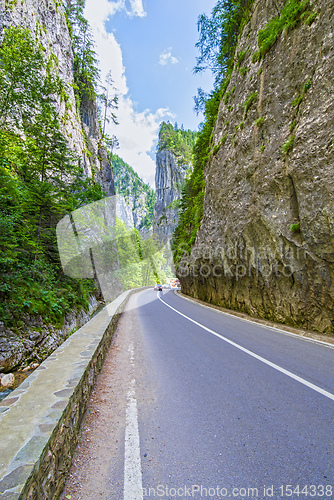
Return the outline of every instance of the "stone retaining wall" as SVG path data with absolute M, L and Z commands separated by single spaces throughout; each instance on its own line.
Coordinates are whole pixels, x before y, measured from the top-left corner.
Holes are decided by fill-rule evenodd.
M 16 389 L 0 403 L 0 500 L 48 500 L 57 499 L 62 491 L 79 435 L 80 424 L 97 375 L 100 370 L 118 320 L 132 291 L 123 293 L 69 338 L 55 351 Z

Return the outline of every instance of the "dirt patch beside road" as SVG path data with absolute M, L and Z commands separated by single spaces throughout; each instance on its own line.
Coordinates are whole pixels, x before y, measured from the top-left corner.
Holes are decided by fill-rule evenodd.
M 73 458 L 72 465 L 65 489 L 60 499 L 83 500 L 113 499 L 118 500 L 123 497 L 123 488 L 124 436 L 126 405 L 127 389 L 131 380 L 131 371 L 129 345 L 133 344 L 133 333 L 136 329 L 136 322 L 135 295 L 131 296 L 123 314 L 120 319 L 111 344 L 110 348 L 90 399 L 80 432 L 79 442 Z

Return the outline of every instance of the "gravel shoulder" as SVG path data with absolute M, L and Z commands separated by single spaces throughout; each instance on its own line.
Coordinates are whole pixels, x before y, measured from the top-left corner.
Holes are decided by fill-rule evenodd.
M 74 500 L 96 500 L 100 498 L 111 500 L 122 498 L 123 486 L 124 437 L 127 391 L 132 378 L 131 353 L 131 346 L 139 342 L 137 333 L 139 328 L 136 310 L 136 298 L 138 294 L 134 294 L 130 298 L 116 328 L 111 345 L 93 391 L 82 423 L 78 445 L 74 455 L 72 465 L 61 500 L 69 499 Z

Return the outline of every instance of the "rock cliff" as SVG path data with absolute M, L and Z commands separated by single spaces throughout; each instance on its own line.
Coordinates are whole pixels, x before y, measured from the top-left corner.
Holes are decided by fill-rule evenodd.
M 115 188 L 117 195 L 117 216 L 129 227 L 134 227 L 139 230 L 147 229 L 151 229 L 153 216 L 154 192 L 152 188 L 142 180 L 136 172 L 126 162 L 116 155 L 111 155 L 111 161 L 114 174 L 115 184 Z
M 43 47 L 47 58 L 51 56 L 56 65 L 55 69 L 61 79 L 66 85 L 66 91 L 68 98 L 58 102 L 59 114 L 63 128 L 63 132 L 68 141 L 69 146 L 78 154 L 81 166 L 88 177 L 93 177 L 108 195 L 114 195 L 114 185 L 111 167 L 107 157 L 107 153 L 101 142 L 101 134 L 97 116 L 96 102 L 91 100 L 82 103 L 81 108 L 82 120 L 77 110 L 73 87 L 73 57 L 72 42 L 64 12 L 60 2 L 53 0 L 36 0 L 12 1 L 0 0 L 0 33 L 6 27 L 15 26 L 29 29 Z
M 66 98 L 60 98 L 57 104 L 62 131 L 71 149 L 76 152 L 85 175 L 94 179 L 109 196 L 115 194 L 112 170 L 107 156 L 107 152 L 101 142 L 101 134 L 97 114 L 97 108 L 95 100 L 87 100 L 81 104 L 81 113 L 78 112 L 73 87 L 73 55 L 72 42 L 68 26 L 61 2 L 52 0 L 27 0 L 17 1 L 0 0 L 0 40 L 4 27 L 15 27 L 28 28 L 42 47 L 46 58 L 53 61 L 53 69 L 59 76 L 66 86 Z M 0 372 L 12 370 L 16 367 L 32 360 L 40 361 L 46 357 L 65 340 L 69 334 L 89 320 L 94 311 L 99 306 L 95 297 L 91 296 L 88 311 L 80 310 L 67 311 L 62 327 L 46 324 L 41 316 L 23 315 L 20 330 L 7 328 L 0 320 Z
M 200 299 L 257 316 L 327 333 L 334 332 L 334 186 L 333 175 L 334 153 L 334 94 L 333 90 L 334 72 L 334 3 L 327 0 L 313 0 L 308 3 L 311 11 L 306 23 L 303 18 L 291 29 L 284 30 L 263 58 L 254 56 L 258 50 L 258 33 L 285 5 L 284 1 L 259 0 L 254 2 L 249 20 L 244 28 L 236 49 L 236 63 L 226 92 L 221 102 L 213 134 L 211 154 L 205 169 L 205 194 L 203 219 L 190 255 L 181 262 L 178 272 L 184 292 Z
M 177 225 L 178 220 L 177 216 L 178 210 L 174 203 L 181 198 L 181 188 L 188 166 L 182 163 L 178 164 L 177 158 L 173 152 L 167 149 L 163 149 L 157 153 L 156 158 L 155 187 L 155 197 L 153 231 L 158 237 L 160 241 L 167 242 L 169 241 Z

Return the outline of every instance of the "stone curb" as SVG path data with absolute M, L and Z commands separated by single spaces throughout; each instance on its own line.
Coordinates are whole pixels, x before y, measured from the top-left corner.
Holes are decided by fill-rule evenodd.
M 0 403 L 0 500 L 47 500 L 57 499 L 63 490 L 67 473 L 70 469 L 72 457 L 79 438 L 80 425 L 87 405 L 88 399 L 103 361 L 119 318 L 130 295 L 135 292 L 152 287 L 142 287 L 124 292 L 70 337 L 57 349 L 16 389 Z

